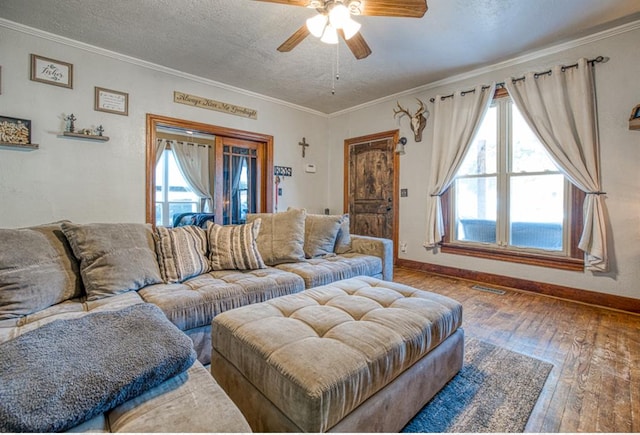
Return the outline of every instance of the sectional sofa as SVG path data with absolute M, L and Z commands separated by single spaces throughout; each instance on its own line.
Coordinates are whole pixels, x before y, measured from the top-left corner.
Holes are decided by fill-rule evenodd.
M 210 224 L 206 230 L 193 226 L 154 229 L 150 225 L 117 223 L 79 224 L 66 221 L 20 229 L 0 229 L 0 382 L 0 430 L 14 432 L 22 431 L 201 432 L 250 432 L 246 420 L 204 367 L 211 358 L 211 321 L 217 314 L 234 308 L 359 275 L 392 280 L 392 241 L 349 234 L 348 216 L 312 215 L 301 209 L 291 209 L 283 213 L 250 215 L 246 225 L 228 226 Z

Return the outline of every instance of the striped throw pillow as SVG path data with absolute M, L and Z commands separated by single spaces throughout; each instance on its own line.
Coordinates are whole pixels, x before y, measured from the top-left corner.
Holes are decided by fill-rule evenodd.
M 161 274 L 165 283 L 178 283 L 190 278 L 207 272 L 211 269 L 206 255 L 207 249 L 207 240 L 205 231 L 201 228 L 196 226 L 185 226 L 170 228 L 159 226 L 156 230 L 155 244 Z
M 256 244 L 257 235 L 259 234 L 261 220 L 258 219 L 249 224 L 224 226 L 210 222 L 207 225 L 207 230 L 209 246 L 209 257 L 211 269 L 215 271 L 220 270 L 250 270 L 266 268 Z

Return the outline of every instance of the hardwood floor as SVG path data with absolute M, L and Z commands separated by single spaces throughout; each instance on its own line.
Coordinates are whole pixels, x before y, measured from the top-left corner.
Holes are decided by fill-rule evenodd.
M 448 296 L 463 303 L 463 326 L 467 335 L 552 363 L 554 367 L 526 427 L 526 432 L 640 432 L 640 316 L 495 286 L 489 286 L 506 291 L 504 296 L 472 289 L 474 282 L 434 275 L 425 272 L 397 267 L 394 272 L 394 281 Z

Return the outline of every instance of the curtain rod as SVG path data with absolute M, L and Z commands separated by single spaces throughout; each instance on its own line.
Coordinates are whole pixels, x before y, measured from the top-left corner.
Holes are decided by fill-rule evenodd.
M 597 56 L 596 58 L 586 61 L 593 66 L 597 63 L 601 63 L 607 62 L 609 58 L 601 56 Z M 539 73 L 535 73 L 533 77 L 537 78 L 544 75 L 549 75 L 552 73 L 552 69 Z M 563 72 L 567 69 L 574 68 L 578 68 L 578 62 L 574 64 L 560 67 Z M 461 92 L 461 97 L 468 93 L 472 93 L 475 92 L 475 88 L 470 90 Z M 525 76 L 517 78 L 511 80 L 514 84 L 515 82 L 525 80 Z M 500 82 L 496 83 L 496 87 L 504 87 L 506 82 Z M 455 94 L 449 94 L 451 95 L 442 96 L 441 99 L 442 100 L 453 97 Z M 490 86 L 483 86 L 481 90 L 485 90 L 490 88 Z M 435 98 L 431 98 L 429 101 L 434 104 Z

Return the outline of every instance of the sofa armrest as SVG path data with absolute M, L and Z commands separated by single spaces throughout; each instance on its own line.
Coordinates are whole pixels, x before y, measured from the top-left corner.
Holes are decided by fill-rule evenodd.
M 389 239 L 380 238 L 368 236 L 356 235 L 351 234 L 351 248 L 349 252 L 376 256 L 381 258 L 382 262 L 382 269 L 383 279 L 389 281 L 393 281 L 393 241 Z

